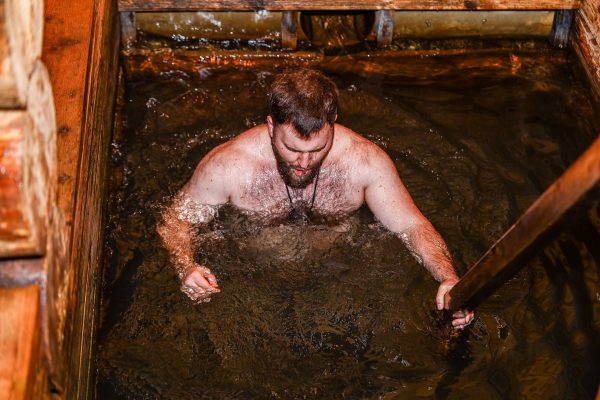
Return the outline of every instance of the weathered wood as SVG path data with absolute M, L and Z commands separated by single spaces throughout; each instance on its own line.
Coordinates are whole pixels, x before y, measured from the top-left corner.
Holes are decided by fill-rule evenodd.
M 10 400 L 25 399 L 32 399 L 35 390 L 36 376 L 36 371 L 39 365 L 40 329 L 39 289 L 34 285 L 22 288 L 0 289 L 0 398 Z
M 498 285 L 500 279 L 506 279 L 505 273 L 514 266 L 513 261 L 540 238 L 546 232 L 571 208 L 594 187 L 600 181 L 600 138 L 598 138 L 533 204 L 501 238 L 488 250 L 478 262 L 474 264 L 446 296 L 450 309 L 455 311 L 466 305 L 484 289 L 492 285 Z
M 121 45 L 122 49 L 128 49 L 132 48 L 135 44 L 137 40 L 136 13 L 134 12 L 124 12 L 120 14 L 121 40 Z
M 28 81 L 34 66 L 34 62 L 41 56 L 43 25 L 43 2 L 36 0 L 0 0 L 0 108 L 7 108 L 24 107 L 27 99 Z
M 146 75 L 154 75 L 159 73 L 176 69 L 182 71 L 197 71 L 208 64 L 221 66 L 228 65 L 235 65 L 256 66 L 265 63 L 271 67 L 283 68 L 297 66 L 300 59 L 304 62 L 317 64 L 322 62 L 324 58 L 323 53 L 311 52 L 276 52 L 260 51 L 238 52 L 223 51 L 201 50 L 196 51 L 164 49 L 160 51 L 135 49 L 126 55 L 123 66 L 127 77 L 138 77 Z
M 375 23 L 377 46 L 381 48 L 386 47 L 391 45 L 393 39 L 394 27 L 394 11 L 388 10 L 380 10 L 376 12 Z
M 12 259 L 0 261 L 0 288 L 10 288 L 34 285 L 40 288 L 41 330 L 42 353 L 44 357 L 46 369 L 44 375 L 51 380 L 55 392 L 62 392 L 66 365 L 64 345 L 65 320 L 68 298 L 69 269 L 66 243 L 64 221 L 61 211 L 55 206 L 50 213 L 49 236 L 46 245 L 46 253 L 44 257 L 21 259 Z
M 594 94 L 600 99 L 600 41 L 597 39 L 600 38 L 600 0 L 586 0 L 583 4 L 581 9 L 577 13 L 574 26 L 574 32 L 571 45 L 575 50 L 585 69 L 594 90 Z
M 67 268 L 55 270 L 68 276 L 67 288 L 61 285 L 55 286 L 64 293 L 61 304 L 56 304 L 56 308 L 62 311 L 67 301 L 66 314 L 56 321 L 59 326 L 64 325 L 65 329 L 62 352 L 67 364 L 63 398 L 88 398 L 93 388 L 90 379 L 93 368 L 91 354 L 95 329 L 97 301 L 97 269 L 101 257 L 103 216 L 103 188 L 110 133 L 112 126 L 114 94 L 116 82 L 118 47 L 120 43 L 119 32 L 119 18 L 116 11 L 116 2 L 108 0 L 65 2 L 61 0 L 46 0 L 45 42 L 42 57 L 50 71 L 54 92 L 58 130 L 58 156 L 59 177 L 58 204 L 65 217 L 67 244 L 69 262 Z M 64 279 L 57 275 L 57 281 Z M 57 333 L 50 331 L 50 336 Z
M 136 27 L 138 31 L 155 36 L 170 38 L 177 37 L 192 39 L 227 40 L 254 40 L 258 39 L 269 40 L 279 40 L 281 33 L 282 12 L 271 12 L 263 11 L 259 13 L 234 11 L 230 12 L 182 12 L 172 13 L 166 12 L 136 13 Z M 296 33 L 300 34 L 301 30 Z
M 256 0 L 252 1 L 242 0 L 227 0 L 221 1 L 207 0 L 119 0 L 119 11 L 155 11 L 230 10 L 375 10 L 384 9 L 407 10 L 535 10 L 558 9 L 573 9 L 580 8 L 581 0 L 449 0 L 445 1 L 433 0 L 359 0 L 355 1 L 339 0 Z
M 42 337 L 43 349 L 48 375 L 53 387 L 56 392 L 63 393 L 65 387 L 67 368 L 65 345 L 66 322 L 69 299 L 69 285 L 72 272 L 68 254 L 65 221 L 61 210 L 55 206 L 50 213 L 50 231 L 48 237 L 46 254 L 44 258 L 44 279 L 42 287 Z
M 42 54 L 42 58 L 50 73 L 56 111 L 57 132 L 58 182 L 58 204 L 65 217 L 67 229 L 66 237 L 70 238 L 71 234 L 81 140 L 81 135 L 87 67 L 93 14 L 93 2 L 65 2 L 61 0 L 45 0 L 44 48 Z
M 281 26 L 281 44 L 282 48 L 287 49 L 296 49 L 298 37 L 297 32 L 297 19 L 298 17 L 297 12 L 291 11 L 285 11 L 282 13 Z
M 0 111 L 0 258 L 43 255 L 45 248 L 45 238 L 51 195 L 55 190 L 56 172 L 56 133 L 52 93 L 47 72 L 43 64 L 38 60 L 31 75 L 28 91 L 27 110 Z
M 501 37 L 511 38 L 520 37 L 549 37 L 552 28 L 555 12 L 551 11 L 480 11 L 474 12 L 452 11 L 396 11 L 394 15 L 394 38 L 416 38 L 420 39 L 439 38 L 459 38 L 474 37 L 479 38 L 488 36 L 496 38 Z
M 575 11 L 573 10 L 559 10 L 555 12 L 552 30 L 550 34 L 550 41 L 552 45 L 558 48 L 563 48 L 567 47 L 571 30 L 571 27 L 574 19 Z

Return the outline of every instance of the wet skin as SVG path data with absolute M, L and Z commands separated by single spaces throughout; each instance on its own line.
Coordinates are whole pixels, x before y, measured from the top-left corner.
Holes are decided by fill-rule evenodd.
M 214 215 L 213 208 L 228 203 L 241 209 L 263 214 L 267 218 L 276 218 L 290 211 L 290 202 L 302 202 L 309 205 L 315 192 L 314 210 L 322 214 L 338 214 L 352 212 L 365 203 L 384 226 L 401 237 L 412 252 L 440 284 L 436 296 L 436 306 L 439 310 L 448 308 L 446 295 L 458 280 L 443 239 L 418 209 L 401 181 L 394 163 L 382 149 L 349 129 L 338 124 L 326 125 L 306 138 L 297 133 L 291 124 L 277 126 L 269 115 L 265 124 L 253 128 L 211 151 L 198 165 L 192 177 L 182 189 L 171 207 L 164 213 L 164 222 L 158 228 L 182 280 L 182 291 L 196 302 L 209 301 L 212 294 L 220 291 L 216 278 L 207 267 L 194 263 L 190 224 L 208 222 Z M 456 329 L 463 329 L 474 319 L 473 311 L 461 310 L 454 313 L 452 324 Z M 318 188 L 315 177 L 319 170 Z

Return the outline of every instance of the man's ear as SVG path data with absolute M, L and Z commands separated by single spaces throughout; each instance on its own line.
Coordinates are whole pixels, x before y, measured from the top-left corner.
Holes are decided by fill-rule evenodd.
M 338 116 L 337 112 L 334 119 L 334 124 L 337 120 Z
M 273 121 L 271 115 L 267 115 L 266 120 L 268 131 L 269 134 L 272 139 L 273 137 L 274 130 Z

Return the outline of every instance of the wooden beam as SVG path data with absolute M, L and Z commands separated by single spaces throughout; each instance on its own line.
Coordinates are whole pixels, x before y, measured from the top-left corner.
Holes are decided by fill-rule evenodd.
M 35 63 L 28 83 L 27 110 L 0 111 L 0 258 L 43 255 L 45 250 L 45 237 L 48 224 L 48 214 L 56 187 L 56 128 L 52 92 L 47 70 L 39 59 Z
M 297 42 L 298 38 L 297 31 L 297 21 L 298 17 L 297 12 L 291 11 L 286 11 L 282 13 L 281 28 L 281 44 L 282 48 L 295 50 L 297 47 Z
M 550 41 L 552 45 L 558 48 L 566 48 L 568 43 L 572 24 L 574 19 L 575 11 L 573 10 L 559 10 L 555 12 L 552 30 L 550 34 Z
M 133 48 L 137 40 L 136 16 L 134 12 L 124 12 L 120 14 L 121 40 L 121 47 L 126 50 Z
M 63 244 L 69 256 L 68 265 L 60 264 L 55 267 L 56 285 L 60 295 L 50 311 L 56 314 L 57 320 L 47 322 L 51 329 L 55 325 L 65 332 L 63 343 L 60 356 L 67 360 L 63 398 L 89 398 L 94 388 L 91 382 L 93 368 L 91 355 L 96 326 L 97 298 L 97 279 L 103 241 L 104 185 L 113 117 L 118 68 L 119 20 L 114 0 L 100 0 L 68 2 L 60 0 L 45 0 L 44 46 L 42 57 L 49 70 L 53 87 L 58 131 L 58 205 L 65 217 L 67 243 Z M 51 335 L 58 334 L 50 330 Z
M 573 36 L 571 34 L 571 44 L 581 61 L 592 86 L 594 94 L 599 102 L 600 100 L 600 42 L 598 39 L 600 36 L 600 0 L 587 0 L 578 12 L 575 19 Z
M 576 9 L 580 7 L 582 0 L 448 0 L 444 1 L 436 0 L 358 0 L 354 1 L 342 0 L 252 0 L 225 0 L 221 1 L 211 0 L 118 0 L 119 11 L 189 11 L 244 10 L 248 11 L 261 10 L 376 10 L 384 9 L 397 10 L 537 10 Z
M 559 221 L 561 217 L 598 184 L 600 177 L 600 136 L 533 204 L 501 238 L 467 272 L 445 297 L 451 310 L 457 310 L 468 304 L 490 285 L 497 286 L 506 277 L 507 271 L 511 272 L 515 260 L 529 248 L 545 233 Z
M 35 0 L 0 0 L 0 108 L 24 108 L 26 104 L 29 77 L 34 67 L 35 61 L 40 57 L 42 48 L 43 20 L 43 1 Z
M 380 48 L 384 48 L 389 46 L 392 44 L 394 29 L 394 11 L 390 10 L 378 10 L 376 13 L 374 26 L 375 25 L 377 45 Z
M 40 336 L 40 323 L 39 290 L 34 284 L 23 288 L 0 289 L 0 399 L 23 400 L 35 398 L 36 370 L 39 364 Z

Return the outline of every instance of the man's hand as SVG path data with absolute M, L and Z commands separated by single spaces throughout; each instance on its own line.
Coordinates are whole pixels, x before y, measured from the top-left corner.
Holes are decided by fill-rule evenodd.
M 210 295 L 220 292 L 217 282 L 216 277 L 212 274 L 208 268 L 201 266 L 195 266 L 188 269 L 182 281 L 181 291 L 187 295 L 192 300 L 198 303 L 211 301 Z
M 448 309 L 448 305 L 445 296 L 458 281 L 458 278 L 441 281 L 436 297 L 437 310 Z M 457 330 L 462 330 L 472 322 L 474 318 L 474 312 L 467 310 L 459 310 L 454 312 L 452 316 L 453 319 L 452 324 L 453 328 Z

